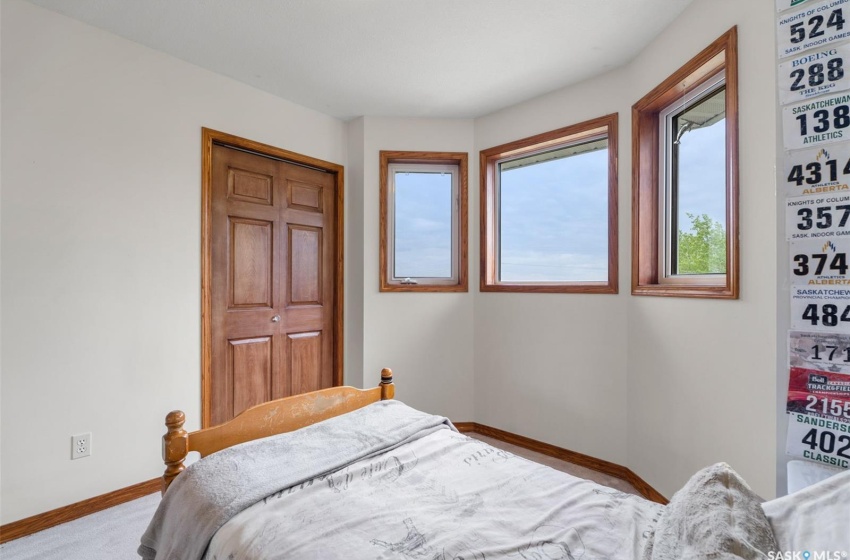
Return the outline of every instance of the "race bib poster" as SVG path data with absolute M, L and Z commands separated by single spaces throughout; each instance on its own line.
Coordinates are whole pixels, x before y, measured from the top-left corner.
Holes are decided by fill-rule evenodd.
M 780 99 L 783 105 L 801 101 L 824 94 L 841 92 L 850 89 L 850 72 L 844 70 L 850 58 L 850 45 L 844 44 L 839 46 L 800 55 L 789 60 L 779 65 L 779 85 Z
M 785 158 L 780 176 L 785 192 L 785 231 L 789 242 L 788 271 L 791 296 L 791 330 L 788 339 L 788 388 L 785 406 L 788 420 L 786 454 L 837 468 L 850 469 L 850 85 L 850 0 L 776 0 L 776 12 L 778 97 L 782 108 L 782 132 Z
M 834 467 L 845 469 L 850 468 L 850 423 L 837 421 L 796 413 L 787 414 L 789 419 L 788 432 L 786 444 L 786 453 L 791 456 L 798 457 Z
M 786 155 L 784 172 L 786 192 L 788 196 L 793 197 L 816 194 L 831 194 L 850 193 L 850 142 L 819 148 L 796 151 Z
M 850 381 L 850 334 L 843 333 L 807 332 L 791 331 L 789 335 L 789 364 L 791 368 L 797 368 L 845 374 Z
M 850 375 L 832 371 L 790 367 L 789 386 L 786 408 L 789 419 L 789 424 L 786 453 L 795 456 L 840 468 L 850 468 Z M 834 350 L 830 344 L 825 345 L 824 353 L 830 352 L 835 360 L 839 345 L 846 349 L 844 342 L 833 341 L 838 343 Z M 819 343 L 812 349 L 815 355 L 820 354 Z
M 786 150 L 793 150 L 818 146 L 850 139 L 850 133 L 847 129 L 850 125 L 850 93 L 841 93 L 789 106 L 783 107 L 783 125 L 784 145 Z
M 849 4 L 850 0 L 820 0 L 822 1 L 805 3 L 800 10 L 780 15 L 778 20 L 777 31 L 777 40 L 779 52 L 779 58 L 785 58 L 816 47 L 824 47 L 850 37 L 850 28 L 845 19 L 845 13 Z
M 791 286 L 791 330 L 802 331 L 812 330 L 834 332 L 847 332 L 850 327 L 850 287 Z
M 850 266 L 847 253 L 850 252 L 850 239 L 833 237 L 828 239 L 816 239 L 796 240 L 791 242 L 790 247 L 792 283 L 797 284 L 804 284 L 810 286 L 839 286 L 844 285 L 850 287 Z
M 790 367 L 789 388 L 786 409 L 788 413 L 800 413 L 842 422 L 850 422 L 850 375 L 839 373 Z
M 838 237 L 850 235 L 850 193 L 837 195 L 812 195 L 786 199 L 786 235 L 789 240 L 810 239 L 816 239 L 834 236 Z
M 778 12 L 783 11 L 787 9 L 799 7 L 801 5 L 809 1 L 810 0 L 776 0 L 776 8 Z

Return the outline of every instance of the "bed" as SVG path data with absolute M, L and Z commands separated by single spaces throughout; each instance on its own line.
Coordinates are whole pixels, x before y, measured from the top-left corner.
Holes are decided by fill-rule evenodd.
M 850 478 L 841 474 L 825 492 L 810 492 L 811 510 L 824 507 L 823 493 L 839 509 L 836 522 L 807 524 L 798 539 L 797 502 L 780 499 L 762 506 L 761 501 L 727 464 L 718 464 L 698 472 L 667 506 L 586 481 L 521 458 L 458 433 L 447 419 L 421 412 L 394 400 L 392 371 L 384 369 L 380 386 L 373 389 L 333 388 L 258 405 L 225 424 L 189 434 L 182 428 L 186 417 L 178 410 L 169 414 L 163 444 L 163 500 L 142 539 L 139 554 L 146 559 L 185 560 L 366 559 L 483 560 L 501 558 L 524 560 L 673 560 L 711 558 L 773 558 L 785 546 L 818 543 L 836 550 L 845 545 L 850 521 Z M 185 461 L 192 450 L 206 457 L 186 468 Z M 833 528 L 814 540 L 813 532 L 823 524 Z

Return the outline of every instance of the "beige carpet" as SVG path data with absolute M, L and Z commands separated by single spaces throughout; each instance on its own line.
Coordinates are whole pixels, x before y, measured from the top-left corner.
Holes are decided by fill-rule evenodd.
M 605 474 L 537 452 L 476 433 L 472 432 L 465 434 L 490 445 L 530 460 L 583 479 L 591 480 L 600 484 L 625 492 L 641 496 L 640 492 L 635 489 L 631 484 L 621 479 Z

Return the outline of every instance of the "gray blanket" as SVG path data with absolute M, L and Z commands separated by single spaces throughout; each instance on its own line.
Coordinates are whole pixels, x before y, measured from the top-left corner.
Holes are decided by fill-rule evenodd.
M 200 560 L 217 530 L 232 517 L 246 508 L 286 488 L 293 487 L 324 473 L 330 473 L 356 461 L 384 452 L 442 429 L 455 429 L 447 419 L 417 411 L 397 401 L 382 401 L 348 414 L 325 421 L 294 432 L 253 441 L 220 451 L 191 466 L 171 484 L 142 539 L 138 552 L 145 560 Z
M 294 486 L 261 500 L 232 518 L 214 536 L 206 553 L 207 560 L 639 560 L 650 530 L 662 507 L 638 496 L 622 493 L 527 460 L 450 430 L 439 430 L 396 448 Z

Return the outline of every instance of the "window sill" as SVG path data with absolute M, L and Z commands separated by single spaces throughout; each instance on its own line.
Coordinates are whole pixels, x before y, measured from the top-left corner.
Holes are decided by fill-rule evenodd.
M 678 297 L 694 298 L 717 299 L 738 299 L 738 291 L 737 287 L 726 285 L 661 284 L 642 284 L 633 286 L 631 294 L 637 296 Z
M 449 292 L 468 292 L 468 287 L 466 283 L 456 284 L 393 284 L 382 282 L 379 291 L 382 292 L 421 292 L 426 293 Z
M 618 293 L 617 287 L 606 282 L 588 282 L 567 284 L 559 283 L 537 283 L 531 284 L 509 283 L 486 283 L 482 282 L 480 286 L 480 292 L 487 292 L 526 293 L 564 293 L 587 294 L 614 294 Z

